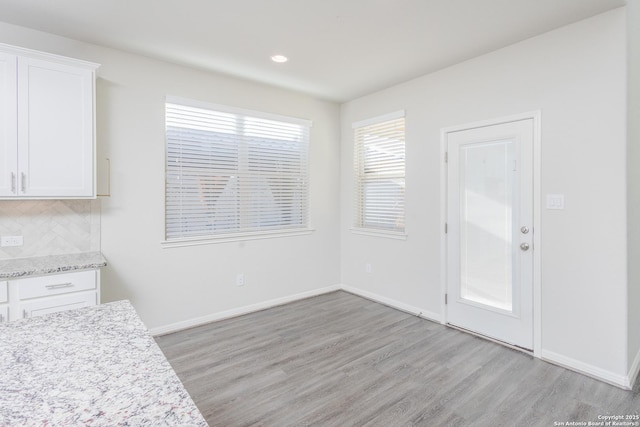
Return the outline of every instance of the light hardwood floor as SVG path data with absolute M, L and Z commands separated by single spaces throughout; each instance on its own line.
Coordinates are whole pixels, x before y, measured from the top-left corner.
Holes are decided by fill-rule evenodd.
M 640 412 L 640 386 L 637 381 L 633 391 L 626 391 L 533 358 L 520 352 L 367 300 L 345 292 L 334 292 L 243 316 L 209 324 L 160 337 L 156 340 L 210 426 L 411 426 L 553 426 L 570 421 L 597 422 L 604 415 L 638 416 Z

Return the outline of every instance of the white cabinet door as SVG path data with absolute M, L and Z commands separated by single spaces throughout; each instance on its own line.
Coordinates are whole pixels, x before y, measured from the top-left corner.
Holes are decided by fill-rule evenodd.
M 17 98 L 16 84 L 17 56 L 0 52 L 0 197 L 15 197 L 17 193 Z
M 0 303 L 4 303 L 8 302 L 8 282 L 6 281 L 0 281 Z
M 30 197 L 94 197 L 93 90 L 93 74 L 91 70 L 25 57 L 18 57 L 18 64 L 18 186 L 20 195 Z
M 82 292 L 73 294 L 44 298 L 40 298 L 25 302 L 20 304 L 20 312 L 22 318 L 28 318 L 79 308 L 93 306 L 97 304 L 97 296 L 95 292 Z

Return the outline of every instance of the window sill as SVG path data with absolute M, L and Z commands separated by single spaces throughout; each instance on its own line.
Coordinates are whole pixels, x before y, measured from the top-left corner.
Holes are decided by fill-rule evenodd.
M 354 228 L 349 228 L 354 234 L 393 239 L 400 240 L 406 240 L 408 235 L 404 232 L 390 231 L 378 230 L 374 229 Z
M 223 243 L 265 239 L 298 236 L 311 234 L 314 230 L 310 228 L 303 228 L 301 229 L 281 230 L 256 232 L 236 233 L 232 233 L 216 236 L 205 236 L 189 238 L 185 238 L 166 240 L 161 242 L 161 247 L 164 249 L 170 248 L 203 245 Z

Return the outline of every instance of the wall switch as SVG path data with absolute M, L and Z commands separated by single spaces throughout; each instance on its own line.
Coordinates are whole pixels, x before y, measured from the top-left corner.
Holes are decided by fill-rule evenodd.
M 0 241 L 0 245 L 3 247 L 9 247 L 22 246 L 23 244 L 23 236 L 2 236 Z
M 244 279 L 245 281 L 244 274 L 242 273 L 238 273 L 236 277 L 236 286 L 244 286 Z
M 372 264 L 370 263 L 366 263 L 365 266 L 365 272 L 371 274 L 372 272 Z
M 563 210 L 564 208 L 564 195 L 562 194 L 547 194 L 546 197 L 546 209 Z

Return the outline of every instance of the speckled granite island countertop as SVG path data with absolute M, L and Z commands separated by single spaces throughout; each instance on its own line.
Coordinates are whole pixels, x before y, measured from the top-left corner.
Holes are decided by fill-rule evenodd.
M 53 274 L 58 273 L 100 268 L 106 266 L 106 261 L 101 252 L 89 252 L 64 255 L 56 255 L 36 257 L 0 260 L 0 280 L 12 279 L 34 275 Z
M 111 303 L 12 322 L 0 325 L 0 426 L 180 426 L 208 426 L 163 354 L 128 301 Z

